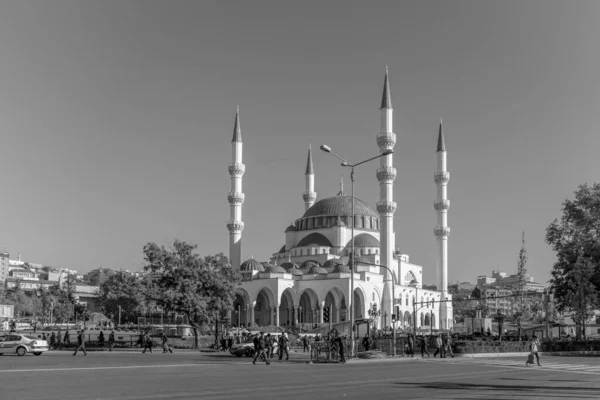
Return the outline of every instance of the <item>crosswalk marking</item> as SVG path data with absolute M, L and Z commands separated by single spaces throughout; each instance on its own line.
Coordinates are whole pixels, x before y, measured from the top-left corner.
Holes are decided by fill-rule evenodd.
M 459 359 L 445 360 L 445 362 L 458 365 L 463 364 L 472 364 L 483 365 L 493 367 L 524 369 L 533 369 L 537 370 L 542 369 L 558 372 L 567 372 L 600 375 L 600 364 L 591 365 L 578 363 L 579 364 L 548 362 L 547 358 L 540 359 L 542 366 L 538 366 L 534 360 L 534 364 L 527 366 L 525 364 L 526 359 L 521 360 L 509 359 L 492 359 L 458 358 Z M 422 360 L 426 362 L 440 362 L 436 360 Z

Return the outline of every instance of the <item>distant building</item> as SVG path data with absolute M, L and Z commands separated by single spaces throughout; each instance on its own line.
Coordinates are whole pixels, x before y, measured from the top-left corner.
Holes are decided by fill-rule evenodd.
M 0 253 L 0 283 L 4 283 L 9 276 L 9 254 L 7 251 L 3 251 L 1 252 Z
M 12 269 L 14 270 L 10 271 L 10 276 L 16 279 L 33 280 L 39 280 L 39 279 L 34 271 L 26 269 Z
M 518 274 L 507 275 L 507 273 L 498 271 L 492 271 L 492 276 L 482 275 L 477 277 L 477 286 L 481 287 L 492 286 L 498 286 L 508 288 L 514 290 L 519 290 L 519 278 Z M 527 274 L 524 276 L 523 291 L 543 292 L 546 287 L 542 284 L 535 282 L 533 277 Z

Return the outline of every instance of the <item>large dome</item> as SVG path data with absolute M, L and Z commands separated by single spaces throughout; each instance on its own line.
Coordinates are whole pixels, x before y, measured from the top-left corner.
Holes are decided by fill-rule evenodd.
M 317 202 L 304 213 L 303 218 L 321 216 L 348 216 L 352 215 L 352 197 L 342 195 L 323 199 Z M 371 208 L 367 203 L 355 197 L 354 199 L 355 215 L 360 216 L 366 216 L 379 217 L 378 213 Z

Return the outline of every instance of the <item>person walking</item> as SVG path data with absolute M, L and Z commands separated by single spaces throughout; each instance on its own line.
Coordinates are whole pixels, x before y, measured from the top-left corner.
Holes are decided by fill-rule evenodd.
M 227 344 L 228 350 L 231 350 L 233 347 L 234 337 L 233 339 L 233 334 L 230 334 L 228 338 L 228 346 Z
M 48 340 L 46 336 L 45 331 L 42 335 L 42 340 L 47 341 Z
M 289 347 L 289 339 L 287 335 L 287 333 L 283 333 L 280 338 L 279 341 L 279 360 L 282 360 L 284 352 L 286 356 L 286 360 L 289 360 L 288 345 Z
M 70 344 L 70 335 L 68 329 L 65 333 L 63 340 L 65 346 L 69 346 Z
M 264 332 L 260 332 L 259 337 L 255 338 L 256 341 L 255 344 L 257 350 L 255 356 L 253 360 L 253 364 L 256 364 L 257 359 L 260 360 L 262 355 L 267 365 L 271 364 L 270 363 L 269 358 L 265 353 L 266 345 L 264 334 Z
M 162 346 L 163 350 L 163 354 L 168 352 L 173 353 L 173 351 L 168 345 L 168 339 L 167 335 L 163 332 L 161 338 Z
M 436 346 L 436 350 L 434 353 L 434 358 L 436 357 L 438 353 L 440 354 L 440 358 L 443 358 L 443 350 L 442 348 L 443 344 L 442 340 L 441 335 L 440 335 L 436 337 L 435 342 Z
M 103 332 L 104 331 L 100 331 L 99 338 L 99 346 L 102 347 L 104 346 L 105 342 L 105 338 Z
M 308 349 L 308 339 L 307 335 L 306 335 L 302 337 L 303 351 L 304 354 Z
M 60 350 L 62 350 L 63 346 L 61 333 L 59 330 L 56 336 L 56 343 L 57 343 L 56 347 Z
M 142 354 L 145 354 L 146 350 L 148 349 L 150 353 L 153 353 L 153 342 L 148 332 L 144 335 L 144 348 Z
M 338 332 L 335 333 L 335 339 L 334 337 L 333 342 L 337 347 L 340 358 L 340 363 L 345 364 L 346 362 L 345 355 L 344 342 Z
M 535 356 L 537 363 L 538 366 L 541 366 L 538 353 L 540 347 L 540 343 L 535 334 L 533 336 L 530 343 L 530 351 L 532 356 Z M 531 360 L 532 361 L 533 361 L 533 357 L 531 357 L 526 361 L 526 365 L 529 366 Z
M 56 336 L 54 332 L 52 332 L 50 336 L 50 349 L 55 349 L 56 347 Z
M 109 333 L 108 344 L 109 351 L 113 351 L 112 350 L 114 346 L 115 340 L 114 331 L 111 330 L 110 335 Z
M 427 349 L 427 343 L 424 335 L 423 337 L 421 337 L 419 342 L 420 350 L 422 358 L 424 358 L 424 353 L 427 353 L 428 357 L 430 357 L 430 354 Z
M 412 359 L 413 357 L 414 359 L 414 341 L 412 333 L 409 333 L 408 336 L 408 344 L 407 355 L 410 355 Z
M 273 338 L 270 334 L 267 334 L 265 338 L 265 353 L 268 359 L 269 358 L 273 358 L 273 354 L 272 354 L 274 349 L 272 348 L 274 347 Z
M 362 341 L 363 349 L 364 347 L 365 351 L 369 351 L 370 345 L 370 339 L 367 332 L 365 335 Z
M 452 350 L 452 338 L 450 334 L 449 333 L 446 337 L 445 356 L 446 359 L 446 354 L 449 353 L 453 359 L 455 357 Z
M 84 330 L 80 330 L 82 331 L 78 331 L 78 335 L 77 338 L 78 342 L 78 346 L 73 354 L 73 356 L 76 356 L 78 351 L 80 350 L 83 351 L 84 355 L 87 356 L 87 352 L 85 348 L 85 341 Z

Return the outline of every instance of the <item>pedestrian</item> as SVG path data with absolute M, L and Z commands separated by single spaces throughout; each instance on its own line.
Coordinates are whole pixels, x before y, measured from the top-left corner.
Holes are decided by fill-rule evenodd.
M 63 340 L 63 341 L 65 345 L 66 346 L 70 345 L 70 335 L 68 329 L 65 333 Z
M 410 355 L 412 359 L 413 357 L 414 359 L 414 342 L 413 337 L 411 333 L 409 333 L 408 336 L 408 346 L 407 355 Z
M 50 336 L 50 342 L 49 347 L 50 349 L 54 349 L 56 346 L 56 336 L 54 332 L 52 332 Z
M 289 351 L 288 353 L 289 339 L 287 333 L 284 332 L 281 336 L 279 342 L 279 360 L 282 360 L 283 356 L 284 352 L 286 356 L 286 360 L 289 360 Z
M 370 339 L 367 332 L 365 335 L 362 341 L 363 349 L 364 347 L 365 351 L 369 351 L 370 345 Z
M 304 353 L 308 350 L 310 352 L 308 349 L 308 339 L 307 335 L 304 335 L 301 340 L 302 340 L 303 348 L 303 353 Z
M 103 332 L 104 331 L 100 331 L 99 338 L 99 346 L 102 347 L 103 347 L 105 342 L 105 338 Z
M 144 336 L 143 332 L 140 332 L 140 334 L 138 338 L 137 345 L 138 347 L 142 348 L 144 344 Z
M 269 358 L 265 353 L 266 348 L 266 344 L 264 334 L 265 333 L 261 331 L 258 337 L 256 339 L 255 346 L 257 350 L 255 356 L 253 360 L 253 364 L 256 364 L 257 359 L 260 360 L 262 356 L 268 366 L 270 363 Z
M 108 344 L 109 351 L 113 351 L 112 350 L 114 346 L 115 340 L 114 331 L 111 330 L 110 335 L 109 333 Z
M 447 343 L 446 341 L 445 354 L 450 353 L 451 357 L 453 358 L 455 357 L 452 350 L 452 338 L 450 334 L 449 333 L 446 337 Z M 445 357 L 446 359 L 446 356 Z
M 424 358 L 424 353 L 427 353 L 428 357 L 430 357 L 430 354 L 427 349 L 427 345 L 425 337 L 421 337 L 419 342 L 421 354 L 422 358 Z
M 63 346 L 61 333 L 59 330 L 56 336 L 56 347 L 60 350 L 62 350 Z
M 153 342 L 148 332 L 144 335 L 144 348 L 142 353 L 145 354 L 146 350 L 148 349 L 150 353 L 153 353 Z
M 340 363 L 345 364 L 346 362 L 345 355 L 344 342 L 338 332 L 336 332 L 333 341 L 336 344 L 340 358 Z
M 227 344 L 228 350 L 231 350 L 233 347 L 233 336 L 234 335 L 230 334 L 228 340 L 228 346 Z
M 47 341 L 47 338 L 45 332 L 42 334 L 42 340 Z
M 80 330 L 82 331 L 78 331 L 78 334 L 77 338 L 78 342 L 78 346 L 73 354 L 73 356 L 76 356 L 78 351 L 81 350 L 83 351 L 84 355 L 88 356 L 87 355 L 87 352 L 85 348 L 85 343 L 84 330 Z
M 530 344 L 530 356 L 526 362 L 526 365 L 529 366 L 531 360 L 531 364 L 533 361 L 533 356 L 535 356 L 537 363 L 538 366 L 541 366 L 539 359 L 538 350 L 539 352 L 540 343 L 536 336 L 537 335 L 533 335 Z
M 164 331 L 161 337 L 163 352 L 163 354 L 168 352 L 173 353 L 173 351 L 168 345 L 168 338 Z
M 443 350 L 442 348 L 443 344 L 442 340 L 441 335 L 438 335 L 435 340 L 436 350 L 434 353 L 434 357 L 436 357 L 438 353 L 440 354 L 440 358 L 443 358 Z

